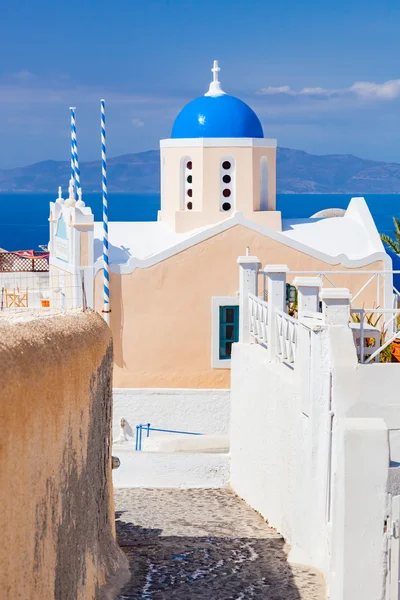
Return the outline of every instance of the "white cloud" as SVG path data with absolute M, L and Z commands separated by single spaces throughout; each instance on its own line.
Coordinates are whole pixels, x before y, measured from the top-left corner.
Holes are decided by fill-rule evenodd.
M 395 80 L 390 80 L 380 84 L 372 82 L 355 82 L 349 89 L 349 91 L 353 92 L 363 97 L 367 97 L 387 99 L 393 99 L 400 96 L 400 78 Z
M 299 90 L 295 90 L 286 85 L 277 87 L 271 86 L 259 90 L 257 94 L 266 95 L 277 95 L 281 94 L 296 97 L 306 96 L 323 97 L 328 97 L 354 96 L 366 99 L 376 99 L 391 100 L 400 97 L 400 79 L 396 79 L 380 83 L 362 81 L 356 82 L 346 88 L 329 89 L 318 87 L 305 87 Z
M 132 120 L 132 124 L 137 128 L 143 127 L 144 125 L 144 121 L 141 121 L 143 120 L 137 118 L 133 118 Z
M 265 95 L 285 94 L 294 95 L 294 91 L 288 86 L 280 86 L 276 87 L 272 86 L 268 86 L 270 87 L 260 89 L 258 93 Z

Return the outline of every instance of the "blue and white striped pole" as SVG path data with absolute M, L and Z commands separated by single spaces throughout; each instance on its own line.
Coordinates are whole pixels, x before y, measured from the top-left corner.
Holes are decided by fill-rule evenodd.
M 72 110 L 70 107 L 71 129 L 71 164 L 70 168 L 69 193 L 69 197 L 75 200 L 76 198 L 75 172 L 74 153 L 73 129 L 73 124 L 74 122 L 73 117 Z
M 76 132 L 76 128 L 75 107 L 70 107 L 71 119 L 71 171 L 72 169 L 72 161 L 73 159 L 74 175 L 78 196 L 78 200 L 82 200 L 82 193 L 80 181 L 80 174 L 78 154 L 77 141 Z
M 109 326 L 110 321 L 110 295 L 109 272 L 108 239 L 108 209 L 107 186 L 107 173 L 106 150 L 105 110 L 105 102 L 103 98 L 101 101 L 101 148 L 102 170 L 102 186 L 103 208 L 103 309 L 104 319 Z

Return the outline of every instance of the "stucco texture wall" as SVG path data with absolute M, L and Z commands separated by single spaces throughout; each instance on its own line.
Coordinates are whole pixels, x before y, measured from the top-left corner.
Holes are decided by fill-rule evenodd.
M 236 296 L 239 286 L 238 256 L 245 255 L 247 245 L 252 255 L 257 255 L 263 264 L 288 264 L 291 270 L 323 270 L 339 269 L 341 265 L 330 265 L 266 237 L 243 226 L 237 225 L 206 240 L 145 269 L 137 268 L 130 274 L 111 273 L 111 326 L 113 333 L 115 360 L 114 387 L 187 388 L 230 388 L 230 370 L 211 368 L 211 300 L 213 296 Z M 103 289 L 102 273 L 98 271 L 95 282 L 95 307 L 99 313 L 102 309 Z M 354 275 L 350 282 L 350 289 L 360 290 L 359 280 Z M 381 269 L 382 265 L 378 261 L 365 268 Z M 335 280 L 339 286 L 347 284 L 345 275 L 342 283 L 338 275 Z
M 288 264 L 292 271 L 305 270 L 324 270 L 340 269 L 341 265 L 329 265 L 320 260 L 268 238 L 241 225 L 229 229 L 145 269 L 138 268 L 129 274 L 111 273 L 110 281 L 111 295 L 111 318 L 110 325 L 113 333 L 115 362 L 114 369 L 114 387 L 125 387 L 230 388 L 230 369 L 212 369 L 211 364 L 211 297 L 216 296 L 236 296 L 239 288 L 239 268 L 236 261 L 239 256 L 245 254 L 247 245 L 252 255 L 257 255 L 263 264 Z M 344 277 L 336 276 L 335 281 L 339 287 L 350 285 L 350 289 L 360 290 L 360 282 L 366 282 L 371 275 Z M 102 273 L 98 271 L 95 281 L 95 307 L 98 312 L 102 311 L 103 291 Z M 375 270 L 383 269 L 379 261 L 364 268 Z
M 9 318 L 0 320 L 0 404 L 2 431 L 0 438 L 1 457 L 0 466 L 1 537 L 0 558 L 0 596 L 5 599 L 88 600 L 114 597 L 119 581 L 126 577 L 126 563 L 115 541 L 111 469 L 110 434 L 111 416 L 112 344 L 109 329 L 97 314 L 76 312 L 36 317 Z

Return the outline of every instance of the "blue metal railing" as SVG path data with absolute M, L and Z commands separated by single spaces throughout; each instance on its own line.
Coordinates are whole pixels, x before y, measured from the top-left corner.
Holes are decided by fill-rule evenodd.
M 135 447 L 136 452 L 142 450 L 142 446 L 143 430 L 145 430 L 147 439 L 150 435 L 150 431 L 154 431 L 161 432 L 177 434 L 194 435 L 203 435 L 202 433 L 181 431 L 156 428 L 151 427 L 150 423 L 145 424 L 140 424 L 136 426 Z

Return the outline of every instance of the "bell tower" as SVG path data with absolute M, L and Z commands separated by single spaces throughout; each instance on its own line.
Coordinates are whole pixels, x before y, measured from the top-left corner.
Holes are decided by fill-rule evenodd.
M 277 230 L 281 230 L 281 215 L 276 209 L 276 140 L 264 138 L 262 126 L 255 112 L 241 100 L 224 92 L 221 87 L 218 61 L 214 61 L 212 71 L 213 77 L 206 94 L 192 101 L 178 114 L 173 127 L 171 137 L 160 141 L 161 169 L 161 208 L 157 219 L 169 222 L 176 232 L 183 232 L 216 223 L 230 217 L 239 211 L 247 218 Z

